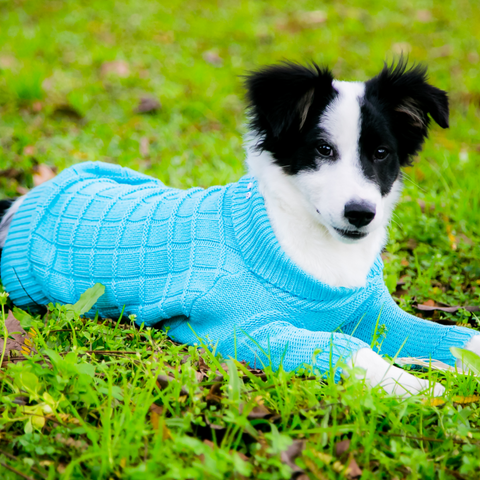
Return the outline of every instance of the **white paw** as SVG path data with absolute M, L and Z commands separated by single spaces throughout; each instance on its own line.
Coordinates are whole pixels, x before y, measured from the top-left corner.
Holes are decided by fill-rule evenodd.
M 432 384 L 427 380 L 420 379 L 400 368 L 394 366 L 370 349 L 364 348 L 356 352 L 349 361 L 349 366 L 360 367 L 365 371 L 364 375 L 357 375 L 357 379 L 362 377 L 369 382 L 372 387 L 379 385 L 388 393 L 400 396 L 407 396 L 416 395 L 422 392 L 428 393 L 432 391 L 434 396 L 442 396 L 446 389 L 441 385 L 436 383 Z
M 472 352 L 480 356 L 480 335 L 474 335 L 469 341 L 463 348 Z M 457 358 L 456 365 L 459 370 L 463 370 L 464 369 L 462 361 L 458 359 Z
M 435 396 L 442 396 L 446 389 L 440 384 L 436 383 L 432 383 L 427 380 L 421 379 L 395 366 L 391 366 L 383 379 L 380 383 L 380 386 L 388 393 L 400 396 L 409 396 L 419 394 L 423 392 L 427 394 L 431 393 Z

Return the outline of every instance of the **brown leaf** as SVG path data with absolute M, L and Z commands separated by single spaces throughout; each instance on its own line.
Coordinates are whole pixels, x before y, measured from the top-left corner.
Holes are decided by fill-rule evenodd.
M 79 121 L 83 119 L 83 115 L 74 107 L 68 104 L 61 104 L 56 106 L 52 114 L 53 117 L 58 117 L 59 119 L 64 118 L 73 121 Z
M 162 415 L 164 410 L 164 407 L 158 405 L 154 403 L 150 406 L 150 411 L 153 412 L 157 413 L 158 415 Z
M 101 67 L 101 75 L 104 76 L 112 74 L 124 78 L 129 76 L 130 72 L 129 66 L 127 62 L 120 60 L 116 61 L 104 62 Z
M 289 466 L 292 470 L 294 474 L 299 473 L 301 474 L 304 473 L 303 469 L 294 463 L 294 460 L 301 454 L 305 447 L 306 441 L 304 440 L 294 440 L 292 444 L 286 450 L 281 453 L 281 462 Z
M 221 392 L 222 383 L 215 383 L 210 389 L 210 390 L 205 399 L 208 404 L 220 405 L 222 402 L 222 390 Z
M 475 312 L 480 311 L 480 306 L 450 306 L 436 302 L 432 300 L 427 300 L 424 304 L 420 304 L 414 305 L 415 308 L 421 311 L 431 312 L 436 311 L 440 311 L 448 313 L 455 313 L 459 310 L 464 309 L 470 312 Z
M 177 381 L 176 379 L 170 376 L 166 375 L 158 375 L 157 378 L 157 383 L 160 389 L 166 389 L 172 382 L 176 383 Z M 188 395 L 188 391 L 185 386 L 182 386 L 180 392 L 181 395 Z
M 202 357 L 199 357 L 197 364 L 197 367 L 199 371 L 203 373 L 208 373 L 206 372 L 210 371 L 210 367 L 207 365 Z
M 347 468 L 347 478 L 352 479 L 360 477 L 362 475 L 362 471 L 358 465 L 354 457 L 352 456 L 351 456 L 349 464 Z
M 12 67 L 15 65 L 16 61 L 15 57 L 8 55 L 1 55 L 0 58 L 0 68 L 5 69 Z
M 217 67 L 221 67 L 223 64 L 223 60 L 215 50 L 208 50 L 210 51 L 205 51 L 202 56 L 205 61 L 210 64 Z
M 150 418 L 152 425 L 153 429 L 158 432 L 159 422 L 159 418 L 163 413 L 164 409 L 163 406 L 159 406 L 154 403 L 149 407 L 150 413 Z
M 257 405 L 251 410 L 247 416 L 248 420 L 259 419 L 264 418 L 270 415 L 272 415 L 272 413 L 268 408 L 263 405 Z
M 186 355 L 185 354 L 180 362 L 181 366 L 182 365 L 187 362 L 190 357 L 191 359 L 191 355 L 187 355 L 189 354 Z
M 145 113 L 153 113 L 159 111 L 161 108 L 161 104 L 158 99 L 157 99 L 153 97 L 142 97 L 140 100 L 135 112 L 140 114 Z
M 26 354 L 30 353 L 30 349 L 34 349 L 30 346 L 30 348 L 25 345 L 26 332 L 24 331 L 19 322 L 15 317 L 12 311 L 10 311 L 5 321 L 5 326 L 8 332 L 5 350 L 5 359 L 9 355 L 12 350 L 20 351 Z M 0 352 L 4 351 L 3 350 L 4 342 L 4 331 L 0 330 Z
M 409 238 L 406 243 L 406 245 L 407 249 L 412 251 L 416 249 L 418 247 L 418 243 L 415 239 L 411 238 Z
M 205 422 L 210 428 L 218 431 L 222 431 L 226 429 L 226 427 L 224 426 L 212 423 L 205 415 Z
M 148 157 L 149 155 L 149 141 L 148 137 L 144 136 L 142 137 L 141 138 L 139 144 L 139 150 L 142 157 Z
M 340 457 L 349 449 L 350 445 L 350 441 L 349 439 L 345 439 L 336 443 L 335 448 L 335 456 Z
M 56 176 L 56 174 L 53 169 L 49 166 L 45 164 L 40 164 L 34 167 L 33 181 L 35 186 L 40 185 Z
M 322 24 L 326 22 L 327 18 L 326 12 L 321 10 L 312 11 L 304 12 L 299 15 L 300 19 L 305 25 L 314 27 Z
M 432 14 L 429 10 L 425 9 L 420 9 L 422 10 L 418 10 L 416 14 L 417 20 L 423 23 L 427 23 L 431 21 L 433 17 L 432 18 Z
M 57 442 L 62 444 L 68 447 L 77 449 L 78 450 L 85 450 L 89 447 L 88 446 L 86 442 L 82 440 L 76 440 L 70 437 L 66 437 L 59 433 L 54 437 Z
M 28 145 L 24 147 L 23 151 L 23 155 L 26 156 L 31 156 L 35 155 L 36 150 L 34 145 Z
M 38 101 L 37 101 L 32 104 L 32 111 L 36 113 L 40 112 L 43 108 L 43 106 L 42 102 Z

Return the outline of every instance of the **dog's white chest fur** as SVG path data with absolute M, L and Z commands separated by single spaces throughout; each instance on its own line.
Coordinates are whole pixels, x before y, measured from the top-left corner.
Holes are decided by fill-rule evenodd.
M 272 161 L 268 152 L 256 153 L 250 151 L 247 160 L 250 171 L 258 181 L 260 192 L 264 198 L 269 219 L 276 236 L 282 248 L 294 263 L 315 278 L 331 286 L 358 287 L 364 286 L 369 271 L 386 241 L 386 226 L 373 232 L 366 238 L 354 243 L 344 243 L 333 237 L 325 226 L 318 222 L 318 213 L 311 209 L 292 177 L 287 175 Z

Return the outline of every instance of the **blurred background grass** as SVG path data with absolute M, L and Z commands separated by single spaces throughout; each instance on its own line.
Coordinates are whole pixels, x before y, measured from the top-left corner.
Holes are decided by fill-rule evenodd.
M 161 2 L 149 0 L 105 1 L 0 0 L 0 195 L 17 195 L 33 185 L 32 176 L 42 163 L 60 169 L 79 161 L 98 160 L 118 163 L 152 174 L 172 187 L 206 186 L 237 180 L 244 172 L 242 138 L 245 123 L 242 75 L 251 69 L 286 59 L 301 62 L 312 60 L 332 67 L 338 79 L 365 80 L 379 72 L 384 60 L 391 61 L 403 52 L 414 62 L 426 62 L 432 84 L 449 91 L 452 102 L 451 129 L 444 131 L 435 126 L 420 160 L 407 170 L 406 190 L 392 228 L 388 273 L 392 289 L 403 274 L 412 296 L 433 297 L 456 303 L 479 300 L 479 240 L 480 197 L 478 193 L 480 149 L 479 113 L 480 109 L 480 8 L 477 0 L 322 1 L 301 0 L 294 2 L 247 0 Z M 139 104 L 151 112 L 138 113 Z

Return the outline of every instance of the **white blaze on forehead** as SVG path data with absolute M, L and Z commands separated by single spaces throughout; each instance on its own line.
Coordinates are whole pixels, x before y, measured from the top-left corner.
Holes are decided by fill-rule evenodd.
M 333 80 L 333 87 L 339 93 L 334 100 L 327 108 L 320 120 L 321 127 L 325 129 L 338 150 L 341 156 L 348 154 L 353 154 L 357 152 L 361 125 L 361 106 L 365 92 L 365 84 L 361 82 L 348 82 Z

